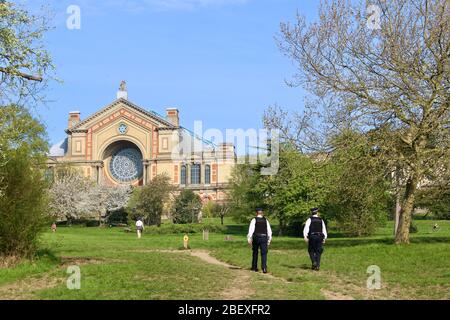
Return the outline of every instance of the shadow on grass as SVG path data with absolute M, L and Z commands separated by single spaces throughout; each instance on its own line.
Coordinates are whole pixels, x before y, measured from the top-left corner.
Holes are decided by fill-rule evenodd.
M 410 241 L 412 243 L 446 243 L 444 242 L 450 243 L 450 237 L 448 236 L 439 236 L 441 237 L 433 236 L 421 236 L 417 237 L 412 237 Z
M 56 256 L 52 250 L 48 248 L 40 248 L 36 253 L 34 257 L 34 259 L 45 260 L 50 262 L 56 264 L 60 262 L 60 258 Z
M 282 263 L 281 266 L 289 269 L 298 269 L 307 270 L 311 270 L 311 266 L 306 264 L 297 265 L 287 264 Z
M 225 230 L 222 232 L 223 234 L 236 235 L 246 236 L 248 232 L 248 227 L 245 225 L 227 225 Z M 347 237 L 349 236 L 344 233 L 337 231 L 333 230 L 329 232 L 329 237 L 332 238 L 349 238 Z M 283 235 L 283 236 L 294 237 L 301 239 L 302 235 L 302 231 L 297 234 L 292 234 L 292 230 L 287 230 Z M 272 232 L 274 236 L 280 235 L 279 234 L 279 227 L 275 225 L 276 226 L 272 226 Z
M 342 233 L 333 230 L 330 234 L 325 246 L 328 247 L 342 247 L 361 246 L 374 244 L 395 245 L 393 236 L 379 237 L 351 238 Z M 298 249 L 304 247 L 305 245 L 302 238 L 298 237 L 298 241 L 292 238 L 284 238 L 275 236 L 272 247 L 274 249 L 282 249 L 286 250 L 293 249 Z M 450 236 L 419 235 L 411 235 L 410 244 L 425 244 L 446 243 L 450 243 Z M 246 225 L 228 225 L 226 230 L 222 233 L 237 236 L 246 236 L 248 230 Z M 243 245 L 240 243 L 229 243 L 229 246 L 234 247 L 239 247 Z M 273 234 L 277 236 L 277 228 L 273 228 Z
M 234 235 L 246 235 L 248 231 L 248 230 L 247 226 L 243 225 L 227 225 L 225 231 L 223 231 L 223 234 Z
M 333 248 L 332 247 L 338 248 L 343 247 L 362 246 L 366 245 L 377 244 L 390 245 L 395 246 L 394 239 L 389 237 L 390 238 L 348 238 L 344 239 L 334 238 L 328 239 L 325 245 L 325 247 Z M 275 238 L 273 244 L 273 249 L 282 249 L 286 250 L 293 249 L 297 249 L 305 246 L 302 239 L 299 239 L 299 242 L 282 240 L 282 238 Z M 421 237 L 414 237 L 410 239 L 411 244 L 427 244 L 446 243 L 450 243 L 450 237 L 429 237 L 423 236 Z

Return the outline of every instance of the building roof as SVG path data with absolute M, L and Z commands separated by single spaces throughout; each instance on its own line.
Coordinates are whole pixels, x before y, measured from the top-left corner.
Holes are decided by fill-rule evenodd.
M 65 155 L 67 151 L 68 145 L 68 140 L 66 137 L 65 139 L 55 144 L 50 148 L 48 156 L 51 157 L 61 157 Z
M 179 146 L 184 153 L 211 151 L 215 150 L 218 147 L 212 142 L 196 135 L 194 132 L 184 127 L 177 127 L 167 120 L 160 114 L 150 110 L 146 110 L 123 98 L 119 98 L 88 117 L 81 121 L 71 128 L 66 130 L 67 133 L 77 131 L 83 131 L 83 126 L 93 119 L 103 114 L 115 106 L 119 103 L 124 103 L 129 107 L 150 117 L 167 127 L 161 128 L 167 130 L 179 129 L 180 139 L 180 144 Z M 50 148 L 49 157 L 62 157 L 67 153 L 68 145 L 68 140 L 67 138 L 55 144 Z
M 158 113 L 144 109 L 131 102 L 128 100 L 121 98 L 119 98 L 93 114 L 81 121 L 71 128 L 66 130 L 69 132 L 75 131 L 80 129 L 87 123 L 91 120 L 99 116 L 115 106 L 119 103 L 122 103 L 135 110 L 146 115 L 160 123 L 165 125 L 170 128 L 177 128 L 177 127 L 160 115 Z
M 196 135 L 195 133 L 181 126 L 179 131 L 180 139 L 179 144 L 177 147 L 183 154 L 188 155 L 195 153 L 198 153 L 216 150 L 217 146 L 212 142 Z

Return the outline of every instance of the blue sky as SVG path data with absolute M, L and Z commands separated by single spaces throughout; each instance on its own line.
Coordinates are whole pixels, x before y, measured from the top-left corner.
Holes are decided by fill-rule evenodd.
M 55 14 L 53 22 L 55 29 L 48 33 L 45 40 L 57 66 L 57 75 L 64 83 L 53 83 L 45 95 L 51 102 L 39 109 L 40 117 L 47 127 L 50 141 L 54 143 L 64 138 L 68 111 L 79 110 L 84 118 L 113 101 L 121 80 L 126 80 L 129 94 L 129 100 L 142 107 L 164 114 L 166 107 L 179 107 L 182 126 L 192 129 L 195 120 L 203 120 L 203 128 L 236 129 L 262 128 L 262 112 L 269 106 L 276 103 L 290 109 L 302 109 L 304 92 L 300 89 L 288 87 L 285 82 L 295 73 L 295 66 L 278 49 L 274 38 L 282 21 L 294 21 L 297 10 L 311 19 L 315 17 L 318 1 L 314 0 L 111 0 L 72 0 L 68 1 L 22 0 L 26 7 L 49 4 Z M 70 30 L 65 26 L 68 16 L 66 12 L 68 5 L 78 5 L 81 10 L 81 30 Z

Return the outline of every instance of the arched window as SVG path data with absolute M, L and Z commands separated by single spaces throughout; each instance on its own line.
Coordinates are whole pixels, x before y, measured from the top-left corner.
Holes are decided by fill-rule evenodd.
M 187 180 L 186 175 L 186 165 L 182 165 L 181 168 L 181 175 L 180 173 L 181 179 L 181 185 L 186 185 Z
M 206 165 L 205 168 L 205 184 L 210 184 L 211 178 L 211 169 L 210 165 Z
M 191 184 L 200 184 L 200 171 L 201 167 L 200 164 L 193 164 L 191 167 Z

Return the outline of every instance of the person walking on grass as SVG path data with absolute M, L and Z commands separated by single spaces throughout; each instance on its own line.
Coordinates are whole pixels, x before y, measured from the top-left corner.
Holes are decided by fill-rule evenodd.
M 251 220 L 248 233 L 247 238 L 249 244 L 252 248 L 252 265 L 251 270 L 257 272 L 258 252 L 260 248 L 261 251 L 261 266 L 263 273 L 267 273 L 267 258 L 268 246 L 270 245 L 272 238 L 272 232 L 269 221 L 264 217 L 263 211 L 261 208 L 257 208 L 256 211 L 257 216 Z
M 138 239 L 140 239 L 142 235 L 142 233 L 144 229 L 144 224 L 142 220 L 140 219 L 142 218 L 138 218 L 138 220 L 136 222 L 136 227 Z
M 304 239 L 308 244 L 308 250 L 312 264 L 312 270 L 318 271 L 320 268 L 320 264 L 321 256 L 323 252 L 323 245 L 327 238 L 327 234 L 326 227 L 324 222 L 319 216 L 319 209 L 314 207 L 311 211 L 311 217 L 306 221 L 305 226 L 303 232 Z

